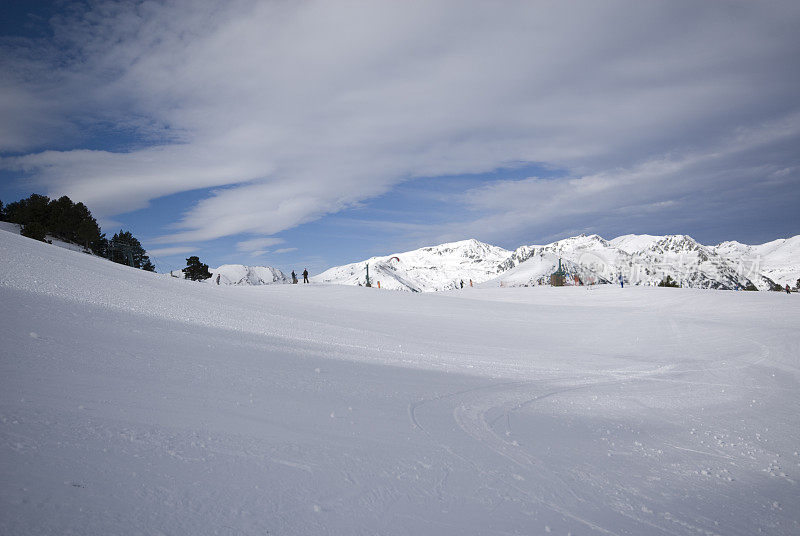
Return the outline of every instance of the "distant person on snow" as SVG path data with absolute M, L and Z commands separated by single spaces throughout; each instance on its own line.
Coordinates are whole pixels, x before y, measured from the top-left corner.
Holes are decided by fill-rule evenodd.
M 292 270 L 291 275 L 292 280 L 292 284 L 297 284 L 297 281 L 298 283 L 297 277 L 294 271 L 295 270 Z
M 463 289 L 464 285 L 464 283 L 462 279 L 460 282 L 460 288 Z
M 471 278 L 469 281 L 470 287 L 473 287 L 473 282 Z
M 621 273 L 618 277 L 618 278 L 621 288 L 624 288 L 624 281 L 622 276 Z
M 216 278 L 216 284 L 219 285 L 220 283 L 220 274 L 218 274 Z
M 304 279 L 304 283 L 309 283 L 308 277 L 308 273 L 307 269 L 304 269 L 303 274 Z
M 787 294 L 790 294 L 791 292 L 790 288 L 788 284 L 785 285 L 785 290 Z

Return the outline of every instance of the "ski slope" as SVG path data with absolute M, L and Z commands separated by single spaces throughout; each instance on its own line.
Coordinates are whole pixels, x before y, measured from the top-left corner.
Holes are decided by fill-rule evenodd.
M 478 288 L 422 294 L 333 285 L 216 286 L 147 273 L 0 231 L 0 534 L 439 535 L 565 534 L 580 535 L 792 535 L 800 533 L 800 347 L 798 295 L 767 292 L 732 292 L 642 287 Z

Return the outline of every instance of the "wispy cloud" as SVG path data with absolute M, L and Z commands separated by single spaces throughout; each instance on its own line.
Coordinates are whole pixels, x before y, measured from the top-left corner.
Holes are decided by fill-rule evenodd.
M 259 237 L 238 242 L 236 245 L 237 250 L 241 252 L 256 252 L 265 253 L 264 248 L 283 243 L 284 239 L 273 237 Z
M 761 158 L 765 150 L 787 144 L 788 153 L 779 158 L 785 162 L 800 159 L 794 152 L 793 142 L 800 139 L 800 113 L 781 120 L 738 131 L 733 136 L 701 151 L 690 151 L 647 161 L 630 168 L 621 168 L 578 177 L 558 179 L 529 178 L 516 181 L 501 181 L 467 191 L 460 199 L 470 210 L 471 216 L 468 220 L 439 226 L 439 239 L 446 240 L 466 234 L 499 241 L 513 237 L 524 242 L 526 233 L 535 228 L 541 236 L 562 237 L 575 232 L 575 223 L 581 223 L 585 226 L 577 232 L 596 231 L 600 228 L 623 229 L 634 221 L 653 226 L 653 222 L 666 215 L 671 222 L 701 217 L 714 219 L 722 217 L 732 207 L 736 207 L 739 217 L 750 218 L 764 209 L 753 202 L 754 191 L 769 199 L 773 208 L 797 198 L 796 194 L 787 200 L 785 193 L 798 184 L 797 177 L 777 167 L 765 164 Z
M 479 218 L 473 228 L 534 226 L 570 217 L 707 195 L 709 180 L 718 188 L 737 190 L 776 167 L 790 170 L 787 180 L 797 186 L 797 155 L 779 151 L 779 139 L 737 173 L 737 158 L 729 153 L 708 157 L 716 166 L 675 162 L 674 154 L 713 154 L 739 129 L 753 129 L 767 122 L 796 120 L 800 80 L 795 73 L 800 5 L 796 2 L 524 2 L 499 5 L 479 2 L 289 2 L 177 0 L 160 3 L 98 3 L 55 19 L 57 41 L 0 42 L 0 152 L 23 154 L 0 159 L 0 168 L 28 174 L 34 183 L 51 195 L 67 194 L 86 203 L 102 218 L 141 208 L 157 197 L 205 187 L 215 191 L 182 215 L 160 244 L 187 243 L 246 233 L 271 235 L 358 204 L 410 178 L 483 172 L 522 162 L 537 162 L 569 170 L 574 180 L 530 180 L 474 190 L 464 198 Z M 88 150 L 78 133 L 110 130 L 135 139 L 124 151 Z M 667 178 L 676 178 L 681 188 L 663 187 Z M 73 150 L 42 150 L 74 143 Z M 265 244 L 240 251 L 265 251 Z
M 289 248 L 282 248 L 274 250 L 272 253 L 277 254 L 286 253 L 296 251 L 299 249 L 295 247 L 291 247 Z
M 151 249 L 147 251 L 149 256 L 158 257 L 164 257 L 174 255 L 180 255 L 190 253 L 197 251 L 197 247 L 191 246 L 174 246 L 176 247 L 171 247 Z

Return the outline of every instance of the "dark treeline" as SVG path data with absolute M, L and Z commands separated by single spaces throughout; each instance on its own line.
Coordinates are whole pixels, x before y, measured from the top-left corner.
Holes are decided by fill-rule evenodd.
M 22 236 L 44 241 L 47 235 L 60 240 L 81 245 L 88 251 L 116 262 L 149 271 L 155 271 L 155 268 L 138 240 L 130 232 L 121 230 L 109 240 L 101 230 L 90 210 L 81 202 L 75 203 L 67 196 L 51 200 L 46 196 L 33 193 L 30 197 L 4 205 L 0 201 L 0 219 L 21 225 Z

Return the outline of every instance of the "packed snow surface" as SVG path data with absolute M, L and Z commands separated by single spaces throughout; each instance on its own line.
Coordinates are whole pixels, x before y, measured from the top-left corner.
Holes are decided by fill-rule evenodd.
M 219 534 L 223 535 L 410 534 L 797 535 L 800 531 L 800 319 L 798 294 L 642 287 L 472 288 L 427 295 L 328 285 L 217 286 L 155 275 L 0 231 L 0 534 Z

